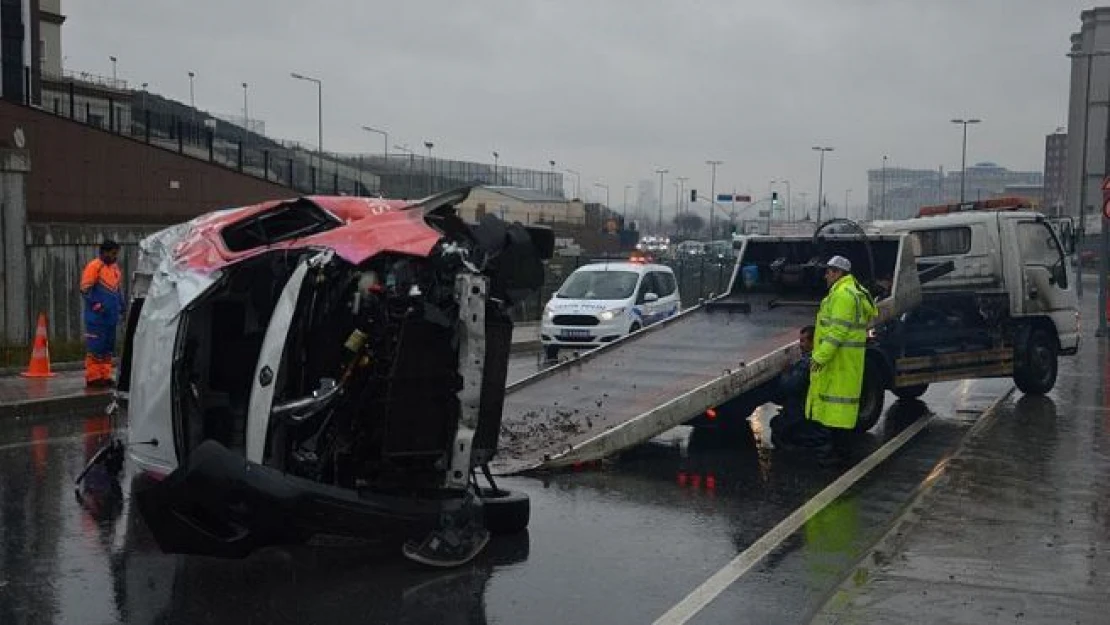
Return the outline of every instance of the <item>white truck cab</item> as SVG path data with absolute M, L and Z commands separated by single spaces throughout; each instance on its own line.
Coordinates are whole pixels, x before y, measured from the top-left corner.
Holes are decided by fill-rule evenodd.
M 1020 390 L 1026 393 L 1045 393 L 1054 388 L 1058 355 L 1076 354 L 1079 344 L 1079 311 L 1074 276 L 1067 258 L 1074 243 L 1041 213 L 1021 208 L 981 207 L 971 202 L 956 209 L 910 219 L 873 225 L 880 233 L 909 235 L 919 272 L 927 276 L 932 269 L 936 277 L 922 282 L 922 305 L 902 317 L 898 326 L 882 328 L 892 367 L 890 385 L 898 396 L 915 397 L 923 393 L 929 382 L 975 377 L 1012 376 Z

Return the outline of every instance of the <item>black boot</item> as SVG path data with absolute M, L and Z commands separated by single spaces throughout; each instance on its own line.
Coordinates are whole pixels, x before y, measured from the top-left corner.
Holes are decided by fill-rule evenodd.
M 469 491 L 456 509 L 444 512 L 441 516 L 440 527 L 432 531 L 420 542 L 408 541 L 403 547 L 403 554 L 411 560 L 430 566 L 445 568 L 462 565 L 474 558 L 489 542 L 490 532 L 485 528 L 481 500 Z

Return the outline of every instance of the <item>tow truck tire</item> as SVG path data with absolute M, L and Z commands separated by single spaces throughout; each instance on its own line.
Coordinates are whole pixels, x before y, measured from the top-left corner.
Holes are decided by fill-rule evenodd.
M 920 398 L 929 389 L 929 384 L 923 384 L 901 387 L 893 389 L 893 392 L 898 398 L 907 400 Z
M 486 528 L 494 535 L 503 535 L 514 534 L 527 529 L 530 519 L 530 500 L 526 494 L 503 489 L 495 490 L 488 488 L 482 488 L 481 495 Z
M 882 415 L 885 398 L 885 389 L 882 377 L 874 366 L 865 366 L 865 370 L 860 395 L 859 411 L 855 430 L 859 432 L 866 432 L 874 427 Z
M 1018 389 L 1027 395 L 1041 395 L 1050 392 L 1054 386 L 1057 378 L 1058 368 L 1058 347 L 1054 337 L 1042 329 L 1033 329 L 1029 336 L 1024 355 L 1016 366 L 1013 379 Z

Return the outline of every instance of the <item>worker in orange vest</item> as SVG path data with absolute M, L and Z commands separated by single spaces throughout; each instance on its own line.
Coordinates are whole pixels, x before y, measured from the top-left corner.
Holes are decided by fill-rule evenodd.
M 87 386 L 104 388 L 113 386 L 113 359 L 116 340 L 116 329 L 122 316 L 124 306 L 121 284 L 121 272 L 117 263 L 120 246 L 115 241 L 107 240 L 100 245 L 98 257 L 89 262 L 82 273 L 80 289 L 84 302 L 84 314 L 86 347 L 85 376 Z

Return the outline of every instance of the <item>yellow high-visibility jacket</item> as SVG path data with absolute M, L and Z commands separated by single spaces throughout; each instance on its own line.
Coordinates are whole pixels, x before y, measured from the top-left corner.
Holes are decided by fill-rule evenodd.
M 812 373 L 806 403 L 806 417 L 831 428 L 853 429 L 857 421 L 864 369 L 868 323 L 877 316 L 877 309 L 871 295 L 850 275 L 845 275 L 834 284 L 821 304 L 817 319 L 812 360 L 823 367 Z

